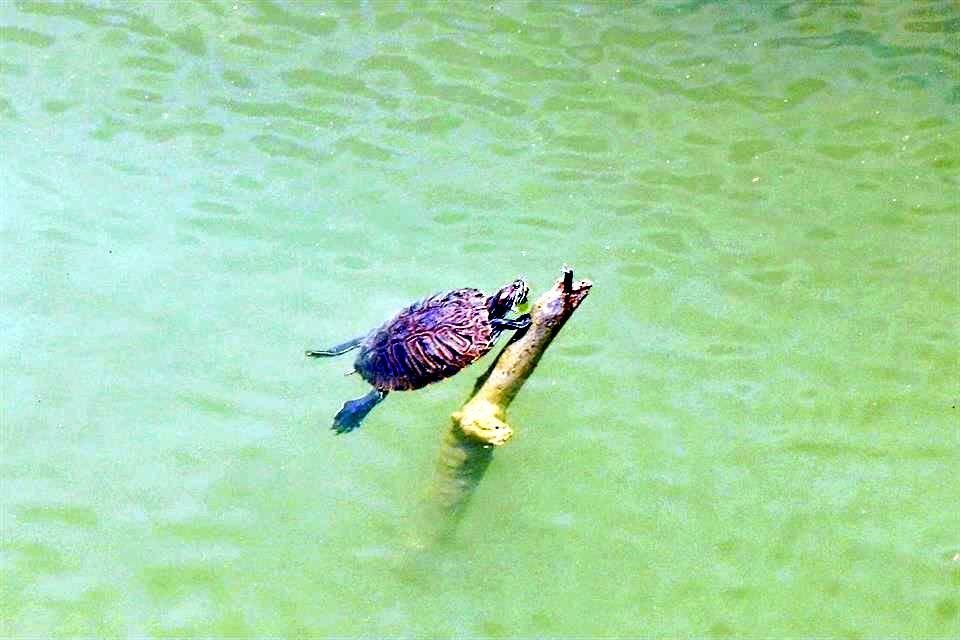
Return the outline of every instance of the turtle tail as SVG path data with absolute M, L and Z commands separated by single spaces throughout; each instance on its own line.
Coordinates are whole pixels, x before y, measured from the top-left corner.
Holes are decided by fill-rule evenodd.
M 327 349 L 319 350 L 308 350 L 304 353 L 309 357 L 333 357 L 342 355 L 361 346 L 365 336 L 361 336 Z
M 346 402 L 334 418 L 332 429 L 338 434 L 346 433 L 358 428 L 363 420 L 375 406 L 387 396 L 387 390 L 373 389 L 363 397 Z

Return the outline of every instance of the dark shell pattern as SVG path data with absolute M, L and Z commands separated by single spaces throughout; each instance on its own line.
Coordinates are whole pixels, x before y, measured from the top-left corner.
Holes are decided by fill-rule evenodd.
M 487 306 L 488 297 L 478 289 L 466 288 L 435 295 L 409 306 L 365 339 L 355 363 L 355 370 L 372 385 L 382 390 L 408 390 L 417 389 L 455 374 L 490 351 L 495 340 Z

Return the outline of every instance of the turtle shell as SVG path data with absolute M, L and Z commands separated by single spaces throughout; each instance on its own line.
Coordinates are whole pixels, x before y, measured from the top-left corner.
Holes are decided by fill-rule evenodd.
M 364 379 L 377 388 L 387 390 L 406 390 L 417 389 L 455 374 L 490 351 L 494 343 L 494 333 L 487 306 L 488 297 L 478 289 L 466 288 L 435 295 L 409 306 L 365 339 L 355 363 L 355 369 Z

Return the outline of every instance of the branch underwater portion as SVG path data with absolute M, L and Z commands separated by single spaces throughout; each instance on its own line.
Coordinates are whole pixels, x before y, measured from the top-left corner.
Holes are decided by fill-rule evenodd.
M 561 278 L 535 302 L 530 312 L 532 323 L 528 329 L 516 333 L 477 382 L 471 396 L 463 406 L 451 415 L 451 422 L 445 429 L 438 457 L 436 471 L 422 512 L 420 525 L 429 531 L 417 536 L 413 546 L 422 547 L 430 542 L 448 539 L 453 534 L 469 500 L 482 479 L 493 458 L 493 451 L 510 440 L 515 431 L 507 422 L 507 409 L 533 371 L 552 340 L 590 292 L 593 284 L 588 280 L 573 281 L 573 270 L 564 266 Z

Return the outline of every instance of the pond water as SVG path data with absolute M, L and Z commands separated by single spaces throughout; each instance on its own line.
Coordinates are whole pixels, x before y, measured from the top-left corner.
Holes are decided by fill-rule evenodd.
M 960 632 L 960 430 L 958 349 L 960 285 L 960 7 L 944 2 L 627 2 L 285 3 L 277 1 L 49 2 L 3 0 L 0 4 L 0 345 L 2 411 L 0 635 L 8 637 L 322 636 L 601 637 L 706 636 L 956 638 Z M 302 353 L 361 334 L 420 296 L 466 285 L 490 291 L 522 273 L 538 295 L 566 263 L 596 284 L 510 409 L 517 436 L 497 453 L 451 543 L 414 551 L 407 544 L 449 414 L 463 401 L 484 364 L 416 393 L 394 394 L 355 433 L 335 438 L 327 427 L 342 402 L 366 391 L 346 360 L 309 362 Z

